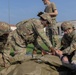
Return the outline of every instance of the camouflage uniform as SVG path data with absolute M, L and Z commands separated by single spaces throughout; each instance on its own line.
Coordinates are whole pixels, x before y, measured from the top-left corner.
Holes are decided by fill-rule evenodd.
M 43 19 L 48 21 L 48 24 L 44 27 L 46 27 L 46 36 L 50 37 L 49 38 L 50 43 L 52 46 L 52 47 L 56 48 L 56 49 L 60 47 L 60 41 L 59 36 L 56 32 L 55 29 L 52 29 L 53 25 L 52 24 L 52 19 L 49 14 L 45 13 L 46 14 L 38 15 L 43 18 Z M 52 34 L 51 30 L 54 32 L 52 33 L 57 35 L 50 35 Z M 50 38 L 53 37 L 54 36 L 54 38 Z M 54 25 L 54 27 L 55 27 L 55 26 Z M 56 45 L 56 43 L 57 43 L 57 44 Z
M 37 19 L 30 19 L 28 20 L 22 21 L 17 24 L 15 25 L 17 25 L 17 29 L 10 33 L 8 38 L 7 45 L 7 50 L 5 50 L 5 55 L 7 60 L 11 63 L 18 61 L 24 61 L 22 60 L 27 59 L 25 55 L 26 53 L 26 49 L 27 45 L 32 43 L 35 47 L 36 48 L 39 50 L 44 50 L 39 44 L 40 39 L 39 41 L 39 39 L 40 35 L 39 37 L 40 31 L 41 30 L 38 30 L 43 28 L 43 25 L 41 25 L 41 21 Z M 10 55 L 10 48 L 13 48 L 15 55 L 16 56 L 12 57 Z M 47 42 L 47 46 L 50 47 L 48 43 Z
M 68 29 L 72 29 L 74 30 L 70 33 L 65 34 L 65 32 L 62 38 L 61 43 L 63 47 L 62 48 L 63 54 L 67 56 L 69 60 L 70 64 L 71 63 L 74 70 L 72 72 L 70 71 L 72 74 L 69 75 L 74 75 L 75 74 L 76 75 L 76 30 L 74 28 L 73 24 L 72 24 L 69 22 L 64 22 L 61 24 L 61 28 L 64 32 L 65 31 Z
M 62 51 L 63 51 L 64 54 L 68 54 L 69 55 L 76 50 L 76 30 L 74 30 L 70 33 L 68 34 L 64 34 L 64 36 L 62 38 L 61 43 L 63 47 Z M 69 22 L 63 22 L 61 25 L 61 29 L 64 31 L 68 29 L 68 28 L 72 28 L 73 29 L 73 25 Z
M 56 16 L 50 16 L 52 19 L 52 24 L 48 24 L 50 25 L 46 27 L 46 33 L 52 43 L 52 44 L 54 47 L 58 46 L 59 40 L 58 34 L 58 30 L 56 24 Z M 51 2 L 48 6 L 47 5 L 44 11 L 46 13 L 53 13 L 55 9 L 56 10 L 57 9 L 55 3 Z
M 57 9 L 55 3 L 51 2 L 49 6 L 46 6 L 45 10 L 44 8 L 44 12 L 49 13 L 55 12 L 53 11 Z M 56 25 L 56 16 L 51 16 L 53 25 Z
M 4 51 L 6 48 L 7 38 L 9 34 L 10 30 L 10 25 L 9 24 L 4 22 L 0 22 L 0 62 L 1 60 L 0 64 L 1 66 L 5 66 L 6 63 L 9 63 L 5 60 L 4 59 Z

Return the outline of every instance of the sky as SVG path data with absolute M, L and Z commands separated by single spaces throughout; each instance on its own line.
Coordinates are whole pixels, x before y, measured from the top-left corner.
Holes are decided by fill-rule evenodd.
M 0 21 L 7 22 L 7 23 L 15 25 L 17 23 L 23 20 L 26 20 L 32 18 L 39 18 L 37 16 L 38 12 L 42 11 L 43 13 L 45 6 L 42 1 L 43 0 L 0 0 Z M 76 20 L 76 14 L 75 16 L 76 12 L 76 0 L 50 0 L 50 1 L 55 3 L 58 11 L 57 20 L 57 22 L 60 22 L 72 20 Z

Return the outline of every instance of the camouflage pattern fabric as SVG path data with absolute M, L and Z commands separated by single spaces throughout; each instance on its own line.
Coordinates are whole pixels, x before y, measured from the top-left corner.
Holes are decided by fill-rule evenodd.
M 0 66 L 5 66 L 6 61 L 4 61 L 4 50 L 6 47 L 7 40 L 10 30 L 10 25 L 8 23 L 4 22 L 0 22 L 0 59 L 1 63 L 0 61 Z
M 40 58 L 43 62 L 45 62 L 49 63 L 49 64 L 62 69 L 63 67 L 61 66 L 63 66 L 69 69 L 73 69 L 73 65 L 67 63 L 63 63 L 58 56 L 52 55 L 44 55 L 44 56 Z
M 61 25 L 62 30 L 68 32 L 66 30 L 70 29 L 71 31 L 72 29 L 71 33 L 66 33 L 68 34 L 65 33 L 62 38 L 61 43 L 63 47 L 62 46 L 62 51 L 65 56 L 65 53 L 68 58 L 70 63 L 73 64 L 75 69 L 76 69 L 76 29 L 75 31 L 73 25 L 69 22 L 63 22 Z
M 50 25 L 46 27 L 46 31 L 49 39 L 50 39 L 51 42 L 54 47 L 59 48 L 60 44 L 59 42 L 60 42 L 58 34 L 58 30 L 56 24 L 56 16 L 51 16 L 52 22 L 52 24 L 48 24 Z M 48 7 L 47 5 L 44 11 L 46 13 L 50 13 L 55 12 L 53 11 L 57 9 L 55 3 L 51 2 L 51 3 Z
M 39 59 L 43 60 L 41 61 L 48 62 L 53 65 L 59 67 L 63 64 L 62 63 L 59 57 L 52 55 L 45 55 Z
M 41 58 L 42 62 L 40 63 L 35 60 L 30 59 L 32 58 L 27 58 L 27 60 L 26 60 L 21 64 L 16 64 L 4 69 L 1 71 L 0 70 L 0 75 L 26 75 L 24 74 L 33 75 L 76 75 L 76 71 L 69 69 L 72 68 L 68 66 L 72 66 L 67 64 L 66 64 L 62 66 L 62 62 L 60 61 L 59 57 L 52 55 L 46 55 L 42 57 L 38 60 L 40 60 Z M 53 60 L 54 59 L 56 60 Z
M 55 3 L 51 2 L 51 3 L 48 7 L 47 5 L 44 11 L 44 12 L 49 13 L 55 12 L 53 11 L 57 9 Z M 56 23 L 56 16 L 51 16 L 53 25 L 57 24 Z
M 58 48 L 61 46 L 60 39 L 59 40 L 58 30 L 56 25 L 54 26 L 50 26 L 50 25 L 46 27 L 46 34 L 51 42 L 53 46 L 53 47 Z
M 0 22 L 0 36 L 4 34 L 9 33 L 10 29 L 10 25 L 8 23 L 4 22 Z
M 74 60 L 75 59 L 76 61 L 75 57 L 76 59 L 76 53 L 74 53 L 76 49 L 76 31 L 75 30 L 70 34 L 64 34 L 64 35 L 61 41 L 62 43 L 63 49 L 62 50 L 64 54 L 69 54 L 67 55 L 71 56 L 70 60 L 73 61 L 72 58 L 72 56 Z M 74 55 L 74 56 L 73 57 L 73 55 Z
M 38 31 L 43 38 L 45 38 L 46 41 L 47 39 L 47 41 L 50 46 L 51 47 L 52 47 L 52 43 L 50 41 L 50 39 L 49 39 L 44 31 L 43 27 L 42 29 L 39 29 Z M 40 43 L 42 43 L 41 41 Z
M 3 49 L 7 40 L 8 33 L 10 32 L 10 25 L 9 24 L 4 22 L 0 22 L 0 49 L 2 49 Z M 2 50 L 0 50 L 0 51 L 1 51 Z
M 34 60 L 29 60 L 25 62 L 20 65 L 13 65 L 11 66 L 7 69 L 5 69 L 0 72 L 1 74 L 2 75 L 27 75 L 25 74 L 30 75 L 67 75 L 67 71 L 57 71 L 56 67 L 54 67 L 54 66 L 43 63 L 40 64 L 35 62 Z M 31 64 L 32 64 L 32 65 L 31 66 Z M 6 73 L 5 74 L 5 72 L 6 72 Z
M 39 34 L 40 32 L 37 33 L 36 30 L 38 31 L 40 31 L 38 30 L 43 28 L 43 25 L 42 25 L 40 20 L 36 19 L 30 19 L 26 21 L 22 21 L 17 24 L 17 29 L 12 32 L 9 34 L 7 44 L 6 43 L 7 48 L 8 49 L 4 50 L 5 59 L 6 59 L 11 63 L 18 61 L 21 61 L 27 58 L 25 57 L 26 51 L 26 49 L 27 45 L 32 43 L 35 47 L 36 48 L 39 50 L 42 50 L 40 51 L 45 50 L 40 46 L 39 42 L 38 38 L 39 40 Z M 14 51 L 15 56 L 13 57 L 10 56 L 10 50 L 13 49 Z M 46 45 L 51 46 L 49 44 Z M 35 26 L 36 29 L 34 29 Z M 40 39 L 40 40 L 44 41 L 41 39 Z
M 28 29 L 27 31 L 28 31 L 26 34 L 28 34 L 29 31 L 29 35 L 27 36 L 28 39 L 29 39 L 29 40 L 26 39 L 29 42 L 29 40 L 30 40 L 30 43 L 33 42 L 34 45 L 36 45 L 36 43 L 34 44 L 34 40 L 36 42 L 36 38 L 39 38 L 39 34 L 40 36 L 43 37 L 43 34 L 41 34 L 43 32 L 43 26 L 39 20 L 36 19 L 30 19 L 29 21 L 23 24 L 24 26 L 23 26 L 24 29 L 25 27 Z M 18 30 L 17 31 L 19 30 L 19 34 L 21 33 L 21 34 L 23 33 L 24 34 L 23 31 L 22 32 L 20 32 L 20 29 L 19 28 L 21 28 L 21 27 L 18 27 Z M 36 29 L 34 29 L 35 27 Z M 45 36 L 45 33 L 44 36 Z M 36 32 L 36 31 L 38 31 Z M 50 45 L 48 44 L 48 45 Z M 38 33 L 37 32 L 38 32 Z M 29 37 L 28 36 L 29 36 Z M 31 37 L 30 37 L 31 36 Z M 30 38 L 29 37 L 30 37 Z M 30 40 L 31 39 L 31 40 Z
M 65 75 L 65 73 L 70 75 L 74 74 L 76 70 L 75 65 L 69 63 L 65 63 L 61 62 L 60 58 L 56 56 L 52 55 L 46 55 L 40 58 L 43 62 L 50 64 L 48 65 L 54 65 L 52 66 L 57 68 L 56 69 L 55 71 L 59 71 L 59 73 L 62 71 L 64 73 L 59 75 Z
M 22 37 L 19 37 L 17 33 L 15 32 L 17 31 L 14 31 L 9 34 L 6 46 L 6 49 L 4 51 L 4 55 L 6 60 L 7 60 L 11 63 L 15 62 L 16 61 L 20 61 L 24 59 L 26 52 L 25 46 L 26 48 L 26 46 L 24 42 L 21 38 Z M 11 51 L 12 48 L 14 51 L 15 56 L 13 57 L 10 55 Z M 20 41 L 19 42 L 19 40 L 20 40 Z M 9 58 L 9 59 L 8 60 L 8 58 Z
M 45 20 L 47 20 L 51 25 L 52 21 L 52 20 L 49 14 L 45 13 L 39 16 L 44 19 Z
M 1 52 L 0 55 L 0 59 L 1 63 L 0 61 L 0 66 L 4 66 L 4 63 Z
M 70 28 L 73 28 L 75 26 L 71 23 L 66 21 L 61 24 L 61 29 L 64 31 Z
M 75 45 L 76 47 L 76 42 L 75 44 L 76 40 L 76 32 L 74 31 L 70 34 L 64 34 L 64 35 L 61 41 L 64 49 L 63 52 L 66 53 L 71 54 L 75 49 L 76 51 Z

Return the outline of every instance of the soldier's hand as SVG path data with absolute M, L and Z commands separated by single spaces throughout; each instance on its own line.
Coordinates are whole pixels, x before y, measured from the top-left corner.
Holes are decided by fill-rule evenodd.
M 41 52 L 42 56 L 47 54 L 51 54 L 51 52 L 46 51 L 42 50 L 42 54 Z
M 55 50 L 56 55 L 61 56 L 63 55 L 63 52 L 59 50 Z
M 55 49 L 52 47 L 50 47 L 51 54 L 54 55 L 55 55 Z
M 43 49 L 41 53 L 42 55 L 42 56 L 46 54 L 46 53 Z

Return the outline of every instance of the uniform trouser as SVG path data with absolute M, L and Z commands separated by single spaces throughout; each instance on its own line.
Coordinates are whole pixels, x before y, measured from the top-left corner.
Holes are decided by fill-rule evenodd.
M 53 25 L 55 26 L 52 26 L 46 27 L 46 34 L 48 37 L 53 46 L 54 47 L 58 47 L 59 49 L 60 45 L 60 39 L 59 38 L 57 26 Z
M 5 60 L 10 61 L 8 62 L 12 64 L 13 63 L 17 63 L 15 62 L 21 61 L 21 62 L 28 59 L 30 57 L 26 56 L 26 50 L 20 50 L 22 51 L 18 51 L 14 56 L 12 56 L 8 53 L 3 54 L 5 55 Z
M 12 41 L 12 42 L 9 47 L 5 50 L 4 51 L 5 60 L 10 61 L 8 62 L 13 63 L 17 61 L 23 61 L 26 57 L 25 56 L 26 52 L 26 48 L 25 47 L 21 47 L 17 45 Z M 14 56 L 12 56 L 10 55 L 11 51 L 12 48 L 13 50 Z

